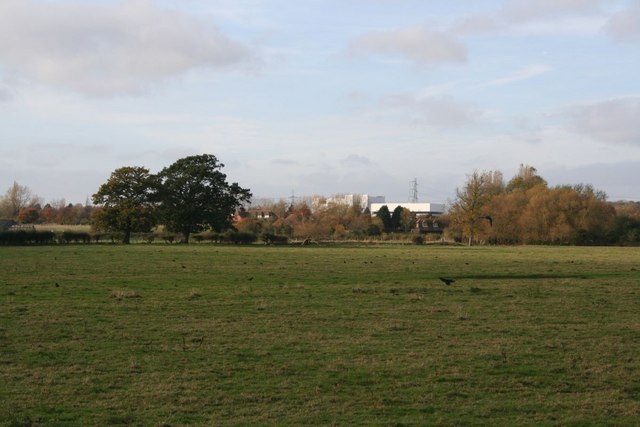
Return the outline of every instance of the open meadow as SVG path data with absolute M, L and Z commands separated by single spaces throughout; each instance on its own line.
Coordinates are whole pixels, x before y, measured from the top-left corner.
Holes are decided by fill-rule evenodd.
M 637 425 L 640 415 L 640 248 L 534 247 L 358 246 L 267 247 L 261 246 L 139 244 L 0 247 L 0 425 L 141 425 L 145 426 L 212 425 Z M 438 278 L 452 277 L 457 281 L 448 287 Z

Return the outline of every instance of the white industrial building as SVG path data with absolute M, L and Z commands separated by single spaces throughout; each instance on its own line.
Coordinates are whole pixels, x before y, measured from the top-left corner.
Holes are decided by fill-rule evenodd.
M 371 214 L 374 215 L 378 212 L 381 207 L 386 205 L 391 213 L 399 206 L 407 209 L 418 216 L 427 215 L 439 215 L 445 212 L 445 205 L 436 203 L 427 203 L 405 202 L 393 202 L 387 203 L 381 202 L 383 203 L 372 203 L 370 209 Z

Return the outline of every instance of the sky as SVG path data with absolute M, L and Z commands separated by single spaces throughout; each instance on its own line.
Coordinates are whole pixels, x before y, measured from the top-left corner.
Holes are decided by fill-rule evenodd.
M 521 164 L 532 165 L 550 185 L 589 184 L 607 193 L 609 200 L 640 200 L 640 0 L 18 0 L 0 0 L 0 194 L 17 181 L 45 200 L 85 203 L 119 166 L 144 166 L 154 174 L 182 157 L 205 153 L 217 156 L 229 181 L 250 189 L 256 198 L 357 193 L 385 196 L 387 201 L 407 201 L 416 179 L 420 202 L 448 203 L 472 171 L 499 170 L 510 180 Z

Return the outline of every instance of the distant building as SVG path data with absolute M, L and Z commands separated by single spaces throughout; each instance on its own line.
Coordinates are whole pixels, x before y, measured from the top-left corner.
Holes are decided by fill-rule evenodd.
M 337 194 L 327 198 L 318 196 L 314 197 L 312 202 L 314 209 L 331 205 L 359 206 L 362 212 L 368 209 L 370 212 L 372 204 L 377 203 L 385 203 L 385 196 L 371 196 L 367 194 L 348 193 L 346 194 Z
M 417 217 L 430 215 L 434 216 L 441 215 L 445 210 L 445 204 L 429 203 L 398 202 L 391 202 L 389 203 L 372 203 L 370 210 L 372 215 L 376 214 L 382 206 L 387 206 L 390 212 L 392 212 L 399 206 L 403 207 L 416 214 Z
M 14 224 L 15 226 L 15 221 L 6 219 L 0 219 L 0 231 L 4 231 L 9 230 Z
M 416 229 L 419 233 L 426 234 L 442 234 L 444 229 L 444 225 L 439 217 L 445 210 L 445 204 L 427 203 L 401 202 L 399 203 L 393 202 L 391 203 L 376 203 L 372 204 L 371 211 L 372 216 L 376 214 L 382 206 L 387 206 L 390 212 L 392 212 L 399 206 L 407 209 L 415 214 L 416 222 Z
M 263 220 L 272 219 L 276 219 L 277 215 L 272 211 L 256 208 L 251 208 L 247 209 L 241 206 L 236 212 L 234 216 L 234 222 L 237 222 L 243 219 L 249 218 L 254 219 Z

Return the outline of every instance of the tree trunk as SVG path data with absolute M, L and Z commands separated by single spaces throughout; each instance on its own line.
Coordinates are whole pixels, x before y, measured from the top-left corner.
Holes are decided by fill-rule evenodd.
M 124 233 L 123 240 L 123 244 L 130 244 L 130 240 L 131 232 L 130 230 L 125 230 Z
M 187 244 L 189 243 L 190 231 L 185 231 L 181 234 L 183 235 L 181 242 L 182 243 Z

